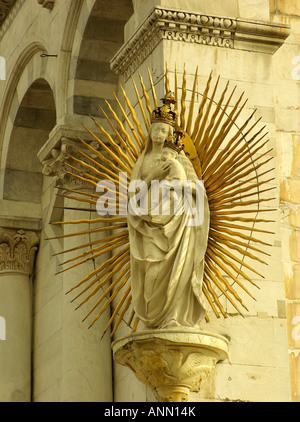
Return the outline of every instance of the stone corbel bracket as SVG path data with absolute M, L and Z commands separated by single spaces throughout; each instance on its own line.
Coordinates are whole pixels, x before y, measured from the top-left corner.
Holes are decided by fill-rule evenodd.
M 223 17 L 204 15 L 196 13 L 173 9 L 167 9 L 162 7 L 156 6 L 126 43 L 124 44 L 111 61 L 111 68 L 118 74 L 122 75 L 126 81 L 139 67 L 157 46 L 163 40 L 168 40 L 227 48 L 243 49 L 264 52 L 272 54 L 281 46 L 290 33 L 288 25 L 254 21 L 248 21 L 236 18 Z
M 81 144 L 77 141 L 62 136 L 59 143 L 52 148 L 49 154 L 51 158 L 44 159 L 42 162 L 42 171 L 45 176 L 56 177 L 56 185 L 63 187 L 81 187 L 85 184 L 69 173 L 78 173 L 68 165 L 74 165 L 74 163 L 70 156 L 77 158 L 82 162 L 86 161 L 79 151 L 83 149 Z M 84 172 L 88 172 L 87 168 L 75 163 L 75 167 Z M 93 158 L 89 150 L 85 150 L 86 153 Z M 98 147 L 98 145 L 93 144 L 94 149 Z
M 183 329 L 163 329 L 139 332 L 117 340 L 112 344 L 113 353 L 115 361 L 129 368 L 141 382 L 151 389 L 159 402 L 181 402 L 188 401 L 190 392 L 196 392 L 200 390 L 202 381 L 210 375 L 219 361 L 225 360 L 228 356 L 228 340 L 222 336 L 212 333 L 195 331 Z

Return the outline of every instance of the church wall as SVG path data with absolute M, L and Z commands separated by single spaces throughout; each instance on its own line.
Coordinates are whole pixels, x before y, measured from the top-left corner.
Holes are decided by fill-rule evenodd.
M 299 122 L 300 92 L 300 74 L 299 70 L 300 56 L 300 8 L 298 2 L 286 2 L 279 0 L 270 1 L 271 21 L 288 24 L 291 28 L 291 34 L 282 48 L 273 57 L 273 72 L 275 107 L 276 135 L 279 193 L 281 217 L 281 228 L 283 255 L 283 267 L 286 299 L 287 325 L 287 331 L 291 377 L 291 396 L 293 401 L 299 401 L 300 393 L 300 386 L 299 375 L 300 371 L 299 346 L 299 302 L 300 298 L 299 287 L 299 205 L 300 201 L 299 190 L 299 158 L 300 126 Z
M 258 227 L 275 232 L 273 236 L 258 235 L 257 237 L 272 244 L 266 249 L 270 256 L 264 257 L 268 265 L 246 259 L 244 260 L 265 276 L 263 280 L 254 275 L 253 280 L 258 283 L 259 289 L 250 288 L 251 293 L 257 298 L 256 302 L 241 291 L 241 296 L 249 310 L 244 312 L 244 318 L 238 315 L 232 305 L 223 298 L 226 308 L 231 316 L 225 320 L 215 318 L 213 314 L 209 323 L 203 325 L 203 329 L 224 335 L 229 338 L 229 360 L 217 365 L 215 385 L 211 378 L 204 382 L 202 392 L 191 395 L 191 400 L 290 401 L 290 392 L 285 303 L 285 294 L 283 280 L 281 230 L 281 219 L 279 207 L 279 199 L 276 139 L 276 129 L 272 61 L 272 55 L 268 50 L 262 51 L 254 42 L 242 43 L 234 43 L 233 48 L 204 45 L 193 43 L 183 36 L 181 40 L 175 37 L 171 27 L 169 34 L 156 46 L 147 45 L 150 51 L 149 55 L 135 55 L 129 71 L 124 68 L 123 78 L 127 93 L 135 98 L 132 84 L 128 76 L 133 73 L 135 80 L 139 81 L 137 67 L 142 74 L 148 90 L 147 67 L 152 69 L 153 81 L 159 98 L 163 97 L 164 88 L 162 78 L 166 61 L 170 74 L 170 83 L 172 88 L 175 62 L 178 69 L 180 86 L 184 62 L 186 66 L 188 86 L 191 90 L 196 66 L 198 66 L 198 79 L 197 92 L 203 92 L 209 73 L 213 69 L 214 83 L 220 74 L 220 93 L 228 79 L 232 87 L 236 85 L 235 100 L 245 91 L 244 97 L 249 99 L 241 117 L 241 123 L 256 108 L 255 121 L 261 118 L 261 126 L 266 125 L 269 141 L 263 152 L 273 158 L 271 166 L 275 168 L 269 177 L 273 179 L 264 188 L 274 188 L 272 195 L 274 199 L 261 207 L 268 211 L 263 213 L 263 218 L 275 221 Z M 127 371 L 114 367 L 120 382 L 116 385 L 117 397 L 130 400 L 138 389 L 134 386 L 131 374 Z M 239 5 L 235 2 L 235 12 L 244 19 L 267 19 L 269 6 L 266 1 L 260 11 L 247 8 L 243 2 Z M 147 25 L 141 23 L 147 14 L 145 10 L 141 12 L 138 8 L 126 27 L 128 43 L 133 46 L 132 36 L 140 40 L 138 33 L 139 25 Z M 173 11 L 177 5 L 161 2 L 161 6 Z M 195 12 L 195 8 L 189 9 L 183 2 L 179 5 L 184 11 Z M 213 13 L 206 3 L 204 12 Z M 151 392 L 147 391 L 148 400 L 151 400 Z M 125 385 L 130 385 L 130 390 L 125 390 Z M 202 97 L 195 106 L 196 111 Z M 144 386 L 140 385 L 140 396 Z M 122 336 L 123 332 L 116 335 Z

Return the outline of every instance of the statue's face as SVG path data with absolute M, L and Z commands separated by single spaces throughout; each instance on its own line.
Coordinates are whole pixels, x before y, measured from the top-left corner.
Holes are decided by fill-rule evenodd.
M 150 135 L 152 142 L 162 144 L 166 140 L 169 135 L 173 133 L 173 129 L 169 124 L 165 123 L 156 122 L 151 125 L 150 134 Z

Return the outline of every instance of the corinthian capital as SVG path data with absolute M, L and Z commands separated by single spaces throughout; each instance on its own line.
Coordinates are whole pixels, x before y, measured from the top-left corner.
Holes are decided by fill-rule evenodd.
M 0 272 L 11 271 L 25 273 L 30 276 L 33 270 L 34 260 L 39 240 L 38 235 L 34 231 L 15 230 L 0 228 Z

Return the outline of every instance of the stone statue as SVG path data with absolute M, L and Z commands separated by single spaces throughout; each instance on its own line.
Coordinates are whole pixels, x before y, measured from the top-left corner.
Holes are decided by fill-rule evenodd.
M 184 152 L 180 139 L 180 131 L 174 130 L 176 117 L 171 107 L 173 100 L 171 93 L 164 98 L 164 106 L 154 110 L 148 139 L 145 148 L 133 169 L 131 177 L 131 184 L 135 182 L 140 186 L 139 196 L 142 212 L 136 213 L 129 211 L 127 215 L 131 256 L 132 300 L 135 312 L 148 328 L 160 328 L 184 326 L 194 327 L 205 317 L 205 302 L 202 291 L 202 281 L 209 226 L 209 207 L 203 185 L 199 181 L 191 162 Z M 202 191 L 201 210 L 202 214 L 201 223 L 189 224 L 190 212 L 180 193 L 184 187 L 190 186 L 191 207 L 196 208 L 196 182 Z M 162 189 L 153 201 L 153 181 L 168 181 L 181 188 L 172 190 L 162 184 Z M 167 202 L 169 213 L 163 208 Z M 129 193 L 129 204 L 133 194 Z
M 259 172 L 266 174 L 272 169 L 264 158 L 268 151 L 257 156 L 267 142 L 261 128 L 252 132 L 259 119 L 253 124 L 255 109 L 240 127 L 237 123 L 246 101 L 242 104 L 243 93 L 233 105 L 230 114 L 228 109 L 235 87 L 223 107 L 228 82 L 216 102 L 215 95 L 219 77 L 210 96 L 211 72 L 196 113 L 197 70 L 195 74 L 189 104 L 186 108 L 187 80 L 186 69 L 183 73 L 181 90 L 177 85 L 177 71 L 175 67 L 175 93 L 170 92 L 169 73 L 166 68 L 165 83 L 166 95 L 160 108 L 157 101 L 155 87 L 149 73 L 150 91 L 146 87 L 141 76 L 142 98 L 133 80 L 140 112 L 145 124 L 146 131 L 124 89 L 121 86 L 128 114 L 116 96 L 118 114 L 107 102 L 111 118 L 102 110 L 104 116 L 115 134 L 115 139 L 94 119 L 95 124 L 101 133 L 100 137 L 84 126 L 100 147 L 96 148 L 79 137 L 84 151 L 82 160 L 70 156 L 79 167 L 77 174 L 68 170 L 67 174 L 97 188 L 104 180 L 107 191 L 88 199 L 79 191 L 78 197 L 63 195 L 84 202 L 107 204 L 98 217 L 78 220 L 92 225 L 86 233 L 108 232 L 105 237 L 81 246 L 90 249 L 63 263 L 70 265 L 64 271 L 113 251 L 112 256 L 80 280 L 70 291 L 86 285 L 76 297 L 86 294 L 77 307 L 103 292 L 87 314 L 86 319 L 97 309 L 90 326 L 94 325 L 111 303 L 116 300 L 113 312 L 104 330 L 103 335 L 110 329 L 113 336 L 123 320 L 135 334 L 141 320 L 150 329 L 174 327 L 191 327 L 197 330 L 202 319 L 210 321 L 209 310 L 217 317 L 227 317 L 227 302 L 242 316 L 240 306 L 248 310 L 239 294 L 240 288 L 252 298 L 255 298 L 246 286 L 247 282 L 258 287 L 246 270 L 263 277 L 250 262 L 267 263 L 255 254 L 265 254 L 264 249 L 253 244 L 263 242 L 255 236 L 254 225 L 258 222 L 267 222 L 273 220 L 257 219 L 261 203 L 273 198 L 259 198 L 259 189 L 271 180 L 259 180 Z M 220 294 L 226 298 L 225 307 L 219 299 Z M 152 93 L 153 110 L 148 92 Z M 77 224 L 76 220 L 62 224 Z M 119 176 L 126 173 L 126 180 Z M 99 228 L 98 223 L 107 225 Z

